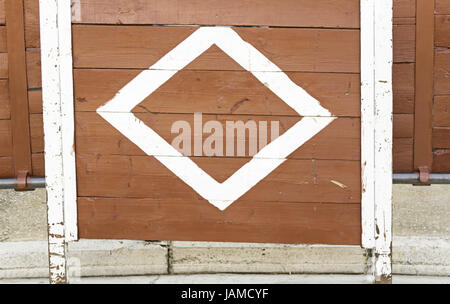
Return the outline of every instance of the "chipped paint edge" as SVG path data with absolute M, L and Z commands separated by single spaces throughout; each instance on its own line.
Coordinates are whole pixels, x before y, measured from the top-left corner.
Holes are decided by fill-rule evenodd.
M 71 203 L 66 204 L 65 187 L 72 188 L 76 183 L 69 184 L 70 179 L 65 179 L 65 173 L 64 160 L 68 159 L 67 172 L 71 170 L 70 154 L 67 158 L 67 140 L 74 125 L 67 127 L 68 123 L 73 122 L 73 113 L 67 112 L 64 118 L 63 113 L 68 109 L 69 91 L 63 92 L 61 90 L 69 90 L 72 85 L 70 79 L 67 72 L 70 49 L 66 46 L 72 42 L 65 36 L 67 29 L 65 9 L 69 8 L 70 15 L 70 0 L 39 0 L 40 18 L 42 77 L 43 110 L 44 124 L 45 154 L 45 166 L 46 178 L 49 257 L 49 281 L 53 284 L 67 283 L 66 268 L 66 256 L 65 217 L 71 217 L 70 211 L 65 215 L 65 206 Z M 72 135 L 72 145 L 73 147 L 73 133 Z M 67 191 L 69 196 L 71 192 Z
M 393 62 L 393 0 L 375 0 L 375 68 L 375 171 L 375 249 L 375 262 L 374 269 L 375 281 L 378 283 L 392 283 L 392 173 L 393 110 L 392 72 Z
M 58 23 L 60 58 L 60 79 L 61 101 L 62 131 L 64 187 L 64 208 L 65 234 L 66 242 L 78 240 L 77 213 L 77 198 L 76 175 L 75 142 L 74 102 L 72 44 L 72 22 L 71 24 L 72 13 L 71 0 L 58 0 Z

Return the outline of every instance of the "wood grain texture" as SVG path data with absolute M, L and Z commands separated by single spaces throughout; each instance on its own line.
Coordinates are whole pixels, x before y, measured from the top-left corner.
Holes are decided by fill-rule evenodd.
M 192 113 L 197 112 L 212 114 L 245 114 L 268 115 L 297 115 L 294 111 L 252 75 L 248 72 L 230 71 L 221 72 L 215 71 L 181 71 L 135 108 L 134 112 Z M 335 115 L 356 117 L 360 117 L 360 95 L 359 76 L 354 74 L 300 73 L 288 73 L 289 77 L 319 101 Z M 118 91 L 141 72 L 133 70 L 74 70 L 75 92 L 75 103 L 76 111 L 94 111 L 100 106 L 113 98 Z
M 436 5 L 435 10 L 436 14 L 450 14 L 450 4 L 448 0 L 436 0 Z
M 36 89 L 32 90 L 28 90 L 29 108 L 30 114 L 42 114 L 43 112 L 42 94 L 42 90 L 40 89 Z
M 6 22 L 6 15 L 5 4 L 5 0 L 0 0 L 0 24 L 4 25 Z
M 284 71 L 359 73 L 359 30 L 309 29 L 263 28 L 234 28 L 237 33 L 246 41 L 250 43 Z M 197 29 L 193 27 L 107 26 L 91 26 L 81 25 L 73 27 L 73 51 L 75 68 L 148 68 Z M 185 69 L 206 70 L 243 70 L 240 66 L 225 54 L 217 47 L 213 46 Z
M 415 62 L 415 29 L 416 29 L 415 25 L 395 25 L 393 29 L 394 45 L 394 63 L 408 63 Z
M 41 88 L 42 87 L 41 78 L 41 60 L 40 49 L 27 49 L 26 54 L 27 70 L 27 74 L 28 88 L 31 89 Z
M 413 161 L 413 156 L 414 146 L 412 138 L 394 138 L 393 147 L 393 162 L 394 172 L 401 173 L 408 173 L 413 172 L 414 168 Z
M 11 157 L 13 153 L 12 144 L 11 120 L 0 120 L 0 157 Z
M 10 110 L 9 91 L 9 85 L 7 80 L 0 80 L 0 120 L 10 119 Z
M 393 82 L 394 104 L 394 114 L 414 114 L 415 98 L 415 66 L 412 62 L 407 64 L 393 64 Z
M 32 172 L 33 176 L 45 176 L 45 166 L 44 153 L 33 153 L 32 156 L 32 167 L 33 171 Z
M 437 127 L 433 128 L 433 148 L 438 149 L 450 149 L 450 127 Z
M 414 147 L 414 169 L 418 170 L 419 168 L 424 167 L 431 168 L 433 159 L 432 150 L 432 115 L 433 93 L 434 44 L 434 1 L 424 0 L 417 0 L 416 52 L 416 63 L 415 84 L 416 88 L 415 93 L 415 124 Z
M 394 114 L 393 119 L 394 117 L 394 137 L 397 138 L 413 138 L 414 136 L 414 115 L 412 114 Z
M 268 243 L 334 244 L 355 245 L 360 244 L 361 232 L 360 206 L 356 204 L 328 204 L 306 203 L 297 204 L 293 203 L 269 203 L 260 201 L 240 203 L 234 205 L 224 212 L 220 212 L 214 207 L 205 202 L 193 200 L 183 201 L 161 201 L 146 199 L 80 198 L 78 202 L 79 225 L 81 238 L 96 238 L 125 239 L 130 235 L 134 235 L 137 239 L 151 240 L 175 238 L 180 241 L 186 240 L 193 241 L 222 241 Z
M 14 175 L 14 173 L 13 162 L 12 157 L 0 157 L 0 178 L 9 178 Z
M 27 48 L 40 48 L 40 37 L 39 14 L 39 0 L 24 0 L 24 7 L 25 29 L 25 39 Z
M 0 53 L 0 79 L 7 79 L 9 75 L 8 74 L 8 54 L 6 53 Z
M 218 0 L 213 0 L 206 3 L 193 0 L 178 1 L 174 0 L 138 0 L 134 1 L 118 0 L 81 0 L 77 8 L 81 10 L 72 21 L 78 23 L 114 24 L 180 24 L 185 25 L 189 24 L 202 25 L 252 25 L 310 27 L 324 27 L 359 28 L 359 0 L 341 0 L 337 2 L 333 0 L 280 0 L 275 2 L 264 0 L 253 0 L 249 1 L 229 0 L 225 2 Z
M 434 78 L 434 91 L 435 95 L 450 95 L 450 49 L 436 49 L 435 54 Z
M 27 71 L 25 53 L 24 30 L 24 10 L 22 1 L 12 0 L 6 0 L 5 6 L 6 10 L 7 28 L 8 71 L 9 71 L 8 79 L 11 110 L 11 123 L 13 146 L 14 169 L 16 176 L 21 171 L 26 171 L 31 172 L 31 152 L 28 107 L 27 78 Z
M 170 200 L 174 199 L 185 200 L 189 199 L 202 200 L 200 196 L 153 157 L 116 155 L 86 154 L 78 152 L 77 157 L 77 169 L 78 195 L 84 197 L 126 197 Z M 306 202 L 360 203 L 360 176 L 359 161 L 288 160 L 242 197 L 236 202 L 245 201 Z M 222 181 L 226 179 L 247 162 L 250 158 L 216 158 L 201 157 L 192 158 L 196 164 L 218 181 Z M 346 185 L 341 187 L 337 184 Z
M 436 127 L 450 127 L 450 96 L 436 96 L 434 100 L 433 111 L 433 126 Z
M 433 172 L 441 173 L 446 173 L 450 172 L 450 149 L 438 149 L 434 151 Z
M 359 119 L 345 118 L 338 119 L 290 156 L 290 158 L 303 159 L 313 159 L 360 160 L 360 123 Z M 77 151 L 85 153 L 99 153 L 103 155 L 111 154 L 124 155 L 145 155 L 145 153 L 95 113 L 76 113 L 76 133 Z M 193 119 L 193 115 L 178 114 L 161 114 L 141 113 L 138 116 L 142 121 L 152 128 L 170 144 L 177 134 L 171 134 L 171 124 L 176 121 L 181 120 L 187 121 L 192 123 Z M 232 121 L 241 120 L 245 122 L 250 119 L 257 122 L 261 120 L 266 121 L 280 121 L 280 135 L 288 129 L 301 118 L 297 117 L 257 116 L 235 115 L 203 115 L 203 119 L 205 123 L 210 120 L 219 120 L 225 127 L 225 120 Z M 203 141 L 209 136 L 205 134 Z M 39 152 L 39 150 L 33 150 L 33 152 Z M 247 143 L 249 139 L 247 134 Z
M 450 15 L 437 15 L 435 18 L 435 45 L 438 47 L 450 47 Z

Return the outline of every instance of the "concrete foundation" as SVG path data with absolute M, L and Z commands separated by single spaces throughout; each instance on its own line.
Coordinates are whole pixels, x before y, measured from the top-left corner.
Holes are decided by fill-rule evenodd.
M 176 274 L 180 275 L 230 273 L 265 274 L 348 274 L 364 283 L 367 278 L 363 275 L 366 265 L 365 251 L 358 247 L 285 245 L 262 244 L 210 243 L 186 242 L 154 242 L 99 240 L 82 240 L 68 245 L 68 264 L 69 274 L 75 283 L 82 277 L 154 275 Z M 450 186 L 415 187 L 407 185 L 396 185 L 394 189 L 394 217 L 393 270 L 395 274 L 435 276 L 450 276 Z M 0 279 L 43 278 L 48 276 L 45 190 L 38 190 L 33 192 L 16 193 L 12 191 L 0 191 Z

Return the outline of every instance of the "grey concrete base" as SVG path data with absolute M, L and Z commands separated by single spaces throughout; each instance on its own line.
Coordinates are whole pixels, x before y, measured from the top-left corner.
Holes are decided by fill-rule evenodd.
M 163 242 L 156 243 L 129 241 L 105 241 L 84 240 L 68 245 L 68 272 L 70 277 L 115 276 L 126 276 L 174 273 L 179 274 L 222 273 L 311 274 L 364 274 L 365 260 L 362 249 L 357 247 L 317 246 L 296 246 L 260 244 L 210 243 L 196 243 L 174 242 L 170 250 L 172 254 L 168 256 L 168 244 Z M 450 241 L 439 238 L 433 239 L 396 237 L 394 241 L 393 270 L 395 274 L 429 275 L 450 276 Z M 35 278 L 48 277 L 47 242 L 16 242 L 14 243 L 0 243 L 0 278 Z
M 251 275 L 227 274 L 218 274 L 214 275 L 163 275 L 143 276 L 121 277 L 83 278 L 74 283 L 89 284 L 368 284 L 367 277 L 363 275 L 261 275 L 255 274 Z M 393 284 L 450 284 L 450 277 L 435 277 L 413 276 L 406 276 L 398 275 L 393 278 Z M 48 279 L 17 279 L 15 280 L 0 280 L 0 284 L 48 284 Z

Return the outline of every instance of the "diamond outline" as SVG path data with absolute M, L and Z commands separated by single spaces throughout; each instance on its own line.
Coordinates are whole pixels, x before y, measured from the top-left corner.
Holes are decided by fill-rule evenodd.
M 226 209 L 287 160 L 288 156 L 330 124 L 336 118 L 315 99 L 302 88 L 290 80 L 288 76 L 254 47 L 245 41 L 232 29 L 228 27 L 203 27 L 197 30 L 147 70 L 143 71 L 120 90 L 113 99 L 97 109 L 99 115 L 140 148 L 149 156 L 153 156 L 207 201 L 222 211 Z M 131 111 L 161 86 L 212 46 L 216 45 L 246 70 L 251 73 L 262 83 L 287 104 L 303 118 L 282 135 L 259 151 L 253 158 L 222 183 L 218 182 L 197 165 L 188 157 L 184 156 L 154 131 L 135 116 Z

